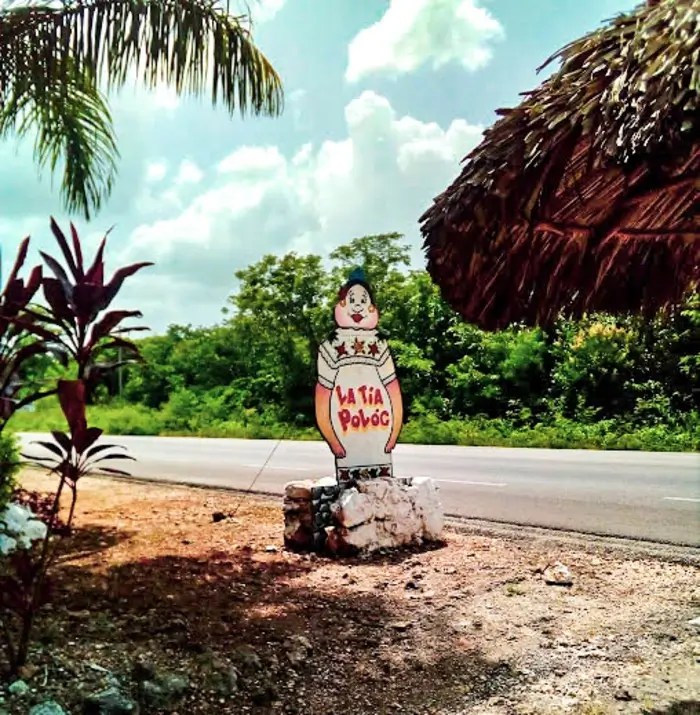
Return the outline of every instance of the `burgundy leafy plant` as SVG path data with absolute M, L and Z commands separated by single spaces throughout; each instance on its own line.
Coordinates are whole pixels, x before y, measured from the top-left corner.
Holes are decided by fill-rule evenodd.
M 21 244 L 13 267 L 0 297 L 0 432 L 4 428 L 8 420 L 18 409 L 56 392 L 52 389 L 47 390 L 31 389 L 19 395 L 24 386 L 23 369 L 26 363 L 36 356 L 48 352 L 50 345 L 55 341 L 56 336 L 29 307 L 42 282 L 42 270 L 40 266 L 34 267 L 26 281 L 19 274 L 26 260 L 29 244 L 29 238 L 25 238 Z
M 53 257 L 41 251 L 42 258 L 55 277 L 45 277 L 42 282 L 44 295 L 48 305 L 50 314 L 46 320 L 61 331 L 59 342 L 77 364 L 77 379 L 87 380 L 90 388 L 93 380 L 90 372 L 97 372 L 100 377 L 139 356 L 136 346 L 123 336 L 133 331 L 146 330 L 143 326 L 120 327 L 125 319 L 142 317 L 141 312 L 136 310 L 107 310 L 122 286 L 125 279 L 153 263 L 147 262 L 136 263 L 118 269 L 109 281 L 105 282 L 104 252 L 107 236 L 104 237 L 90 266 L 85 267 L 80 239 L 75 227 L 71 224 L 71 244 L 52 217 L 51 229 L 65 259 L 66 267 Z M 94 361 L 98 355 L 115 348 L 124 348 L 130 359 L 98 364 Z
M 96 444 L 103 433 L 101 429 L 89 426 L 86 413 L 87 395 L 100 378 L 123 363 L 139 358 L 138 347 L 123 336 L 134 330 L 146 329 L 121 326 L 124 319 L 142 316 L 138 310 L 107 310 L 127 278 L 151 263 L 138 263 L 119 269 L 107 283 L 104 279 L 104 238 L 90 267 L 85 268 L 81 243 L 75 227 L 71 224 L 71 245 L 52 218 L 51 227 L 67 266 L 45 253 L 40 254 L 55 277 L 43 277 L 39 268 L 34 270 L 26 286 L 15 276 L 26 255 L 26 247 L 24 243 L 9 284 L 13 288 L 5 300 L 7 318 L 0 311 L 0 339 L 16 330 L 20 344 L 16 352 L 29 357 L 56 346 L 75 361 L 76 380 L 59 380 L 55 390 L 68 426 L 68 432 L 54 431 L 51 439 L 37 442 L 46 452 L 40 456 L 22 455 L 59 477 L 56 493 L 48 500 L 38 500 L 28 505 L 46 526 L 45 535 L 29 549 L 18 549 L 0 564 L 0 585 L 4 594 L 0 599 L 0 620 L 11 671 L 16 672 L 27 661 L 33 625 L 39 610 L 49 597 L 48 573 L 59 545 L 55 537 L 70 534 L 76 504 L 78 483 L 84 475 L 96 472 L 111 475 L 128 473 L 104 464 L 116 460 L 132 459 L 115 444 Z M 97 356 L 114 348 L 127 351 L 127 360 L 97 363 Z M 44 309 L 26 307 L 38 289 L 41 283 L 48 308 Z M 70 491 L 70 505 L 65 522 L 59 516 L 65 491 Z M 9 374 L 20 359 L 11 356 L 7 366 Z M 11 377 L 7 379 L 8 388 L 14 384 Z M 0 351 L 0 370 L 4 359 Z
M 84 381 L 59 380 L 58 385 L 58 398 L 70 432 L 52 431 L 53 441 L 41 441 L 34 442 L 49 452 L 50 456 L 35 456 L 23 454 L 25 458 L 42 466 L 59 477 L 57 496 L 57 503 L 66 487 L 71 491 L 71 503 L 68 517 L 65 524 L 66 530 L 70 533 L 77 496 L 77 486 L 80 478 L 90 473 L 129 476 L 128 472 L 112 467 L 104 466 L 104 462 L 115 460 L 133 460 L 134 458 L 118 450 L 124 450 L 123 446 L 112 444 L 95 444 L 103 432 L 100 428 L 87 426 L 86 411 L 86 390 Z M 57 512 L 50 512 L 48 522 L 49 528 L 55 533 Z

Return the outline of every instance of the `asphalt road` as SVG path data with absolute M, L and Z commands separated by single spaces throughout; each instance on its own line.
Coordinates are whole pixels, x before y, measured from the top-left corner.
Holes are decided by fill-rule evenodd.
M 466 517 L 695 546 L 700 546 L 700 455 L 627 452 L 600 452 L 567 450 L 476 448 L 446 446 L 398 445 L 394 453 L 395 474 L 402 476 L 430 476 L 438 482 L 446 513 Z M 318 442 L 144 437 L 116 437 L 109 440 L 126 446 L 137 461 L 124 464 L 134 476 L 248 490 L 255 479 L 254 490 L 281 493 L 286 481 L 332 475 L 333 461 L 326 444 Z M 22 435 L 26 444 L 39 435 Z M 42 454 L 41 448 L 32 446 L 32 454 Z

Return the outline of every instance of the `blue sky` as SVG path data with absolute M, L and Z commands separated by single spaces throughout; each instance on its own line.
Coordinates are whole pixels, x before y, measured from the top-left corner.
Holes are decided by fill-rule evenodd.
M 137 260 L 154 260 L 156 266 L 130 280 L 119 307 L 141 307 L 147 323 L 159 332 L 172 322 L 206 325 L 219 321 L 225 300 L 235 287 L 234 272 L 267 253 L 316 252 L 323 255 L 357 235 L 400 230 L 411 243 L 416 267 L 422 266 L 417 218 L 458 173 L 460 160 L 479 142 L 482 130 L 495 121 L 494 109 L 518 103 L 518 93 L 532 88 L 543 79 L 534 70 L 555 50 L 637 3 L 620 0 L 261 0 L 252 2 L 256 40 L 283 77 L 287 100 L 282 118 L 229 117 L 223 109 L 212 108 L 208 99 L 178 98 L 165 87 L 150 93 L 129 85 L 111 100 L 121 155 L 118 180 L 109 202 L 89 224 L 78 216 L 72 218 L 91 244 L 111 225 L 107 267 Z M 31 234 L 35 248 L 51 246 L 47 217 L 68 221 L 49 174 L 37 175 L 30 146 L 7 138 L 0 146 L 0 239 L 6 258 L 24 235 Z

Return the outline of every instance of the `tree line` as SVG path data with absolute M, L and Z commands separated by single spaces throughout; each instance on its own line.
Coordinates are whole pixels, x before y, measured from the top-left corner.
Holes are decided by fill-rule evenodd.
M 389 339 L 407 408 L 403 439 L 428 442 L 671 449 L 700 448 L 698 408 L 700 400 L 700 312 L 697 297 L 691 297 L 684 309 L 651 319 L 594 315 L 575 321 L 562 319 L 546 329 L 514 326 L 500 332 L 486 332 L 464 322 L 443 300 L 425 270 L 409 270 L 409 247 L 399 233 L 359 237 L 333 251 L 325 264 L 320 255 L 269 255 L 235 274 L 239 284 L 226 303 L 224 321 L 208 328 L 173 325 L 164 334 L 137 341 L 145 363 L 124 370 L 121 391 L 115 380 L 97 400 L 118 409 L 125 430 L 147 433 L 187 433 L 241 436 L 313 436 L 313 392 L 318 344 L 333 330 L 332 307 L 338 289 L 353 266 L 362 265 L 374 287 L 381 316 L 379 327 Z

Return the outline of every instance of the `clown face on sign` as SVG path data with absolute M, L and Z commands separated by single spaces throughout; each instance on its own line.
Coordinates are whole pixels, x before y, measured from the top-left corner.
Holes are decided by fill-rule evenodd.
M 391 454 L 401 430 L 403 415 L 402 399 L 393 361 L 387 343 L 376 334 L 379 315 L 372 291 L 361 269 L 355 269 L 340 290 L 334 310 L 334 317 L 337 328 L 333 336 L 320 345 L 318 356 L 318 377 L 315 396 L 316 419 L 320 430 L 335 456 L 338 482 L 392 475 Z

